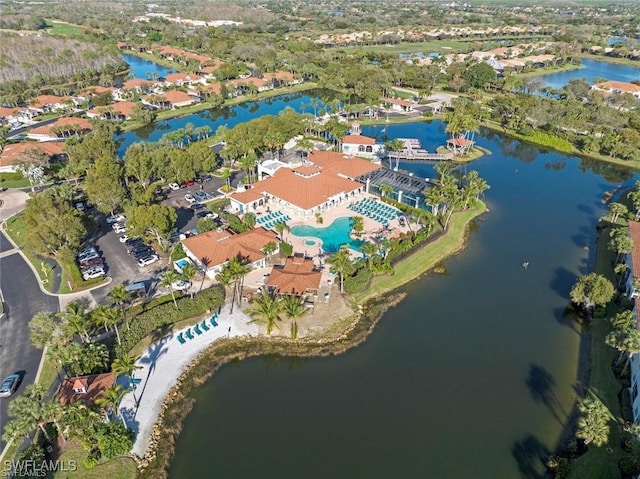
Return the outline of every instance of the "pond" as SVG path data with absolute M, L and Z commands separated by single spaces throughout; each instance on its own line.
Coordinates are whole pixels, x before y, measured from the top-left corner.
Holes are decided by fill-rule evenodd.
M 129 76 L 135 78 L 139 78 L 149 80 L 165 77 L 169 74 L 174 72 L 177 70 L 131 54 L 122 54 L 123 60 L 129 65 L 130 69 Z
M 493 152 L 461 170 L 477 169 L 492 187 L 485 195 L 490 211 L 472 225 L 466 250 L 444 262 L 445 274 L 429 274 L 401 289 L 408 294 L 406 301 L 386 313 L 366 343 L 337 357 L 304 359 L 256 358 L 225 366 L 194 395 L 196 403 L 178 439 L 169 477 L 268 478 L 272 477 L 349 478 L 429 477 L 450 479 L 540 477 L 545 456 L 556 447 L 574 400 L 580 335 L 567 313 L 569 291 L 579 275 L 588 271 L 592 260 L 596 220 L 606 211 L 599 198 L 616 184 L 631 185 L 636 175 L 619 168 L 543 150 L 484 130 L 476 138 L 479 145 Z M 441 122 L 387 126 L 389 137 L 417 137 L 428 150 L 447 139 Z M 401 167 L 423 177 L 433 177 L 433 164 L 403 163 Z
M 557 89 L 564 87 L 570 80 L 577 79 L 584 79 L 591 84 L 595 83 L 597 79 L 601 79 L 626 82 L 630 82 L 634 80 L 640 80 L 640 63 L 637 67 L 615 64 L 597 60 L 583 59 L 582 62 L 583 68 L 575 70 L 556 72 L 539 76 L 545 82 L 545 86 L 548 86 Z

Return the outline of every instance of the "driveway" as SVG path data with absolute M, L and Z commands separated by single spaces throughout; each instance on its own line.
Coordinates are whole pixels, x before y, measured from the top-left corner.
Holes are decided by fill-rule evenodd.
M 26 386 L 34 382 L 42 354 L 41 350 L 35 349 L 30 342 L 28 324 L 31 319 L 37 312 L 46 311 L 58 312 L 58 298 L 54 296 L 49 296 L 42 293 L 34 274 L 20 254 L 16 253 L 0 258 L 0 287 L 4 297 L 5 311 L 6 315 L 0 322 L 0 379 L 18 371 L 23 372 L 24 377 L 17 394 L 21 394 Z M 0 435 L 4 430 L 4 426 L 8 423 L 7 408 L 11 398 L 2 398 L 0 402 Z M 0 448 L 4 448 L 4 442 L 0 442 Z

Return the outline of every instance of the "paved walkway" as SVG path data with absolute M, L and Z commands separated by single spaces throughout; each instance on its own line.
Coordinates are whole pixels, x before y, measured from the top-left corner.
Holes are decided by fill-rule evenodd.
M 179 376 L 200 353 L 216 340 L 230 336 L 259 335 L 259 326 L 247 323 L 250 319 L 236 306 L 232 315 L 229 311 L 229 305 L 226 305 L 217 319 L 218 327 L 213 327 L 183 344 L 178 343 L 177 336 L 181 331 L 177 331 L 163 338 L 149 347 L 137 363 L 141 368 L 134 373 L 134 377 L 142 379 L 135 391 L 125 394 L 120 404 L 119 410 L 127 425 L 137 433 L 132 452 L 140 457 L 144 456 L 148 448 L 149 440 L 165 397 L 169 391 L 176 383 Z M 208 318 L 212 315 L 208 314 L 201 318 Z

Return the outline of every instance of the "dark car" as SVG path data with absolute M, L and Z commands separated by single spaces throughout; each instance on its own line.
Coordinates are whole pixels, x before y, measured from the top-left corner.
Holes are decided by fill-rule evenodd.
M 94 258 L 92 259 L 78 262 L 81 269 L 85 269 L 94 266 L 104 265 L 104 259 L 102 258 Z
M 199 203 L 193 203 L 190 208 L 195 211 L 198 211 L 204 209 L 205 207 L 203 204 Z
M 20 382 L 20 375 L 16 374 L 12 374 L 5 379 L 0 386 L 0 397 L 8 397 L 14 394 L 18 387 Z
M 141 252 L 146 251 L 151 251 L 153 250 L 150 246 L 145 244 L 141 244 L 136 246 L 129 251 L 129 254 L 135 255 Z
M 139 252 L 133 253 L 133 258 L 138 259 L 150 256 L 156 254 L 155 250 L 151 249 L 153 248 L 148 248 L 148 249 L 137 251 Z

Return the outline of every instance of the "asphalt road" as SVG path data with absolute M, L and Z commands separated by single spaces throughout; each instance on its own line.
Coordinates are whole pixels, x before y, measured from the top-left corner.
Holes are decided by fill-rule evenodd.
M 41 357 L 42 351 L 34 348 L 31 344 L 29 337 L 28 323 L 37 312 L 48 310 L 54 312 L 58 312 L 58 297 L 49 296 L 42 293 L 34 274 L 20 254 L 16 253 L 0 259 L 0 288 L 4 296 L 5 316 L 0 322 L 0 380 L 15 372 L 21 372 L 24 376 L 16 395 L 20 395 L 28 384 L 33 383 L 37 372 Z M 8 420 L 7 410 L 8 404 L 12 398 L 1 398 L 0 403 L 0 435 L 4 431 L 4 427 Z M 0 451 L 4 446 L 4 442 L 0 442 Z
M 0 253 L 13 249 L 13 246 L 1 232 L 0 235 Z

